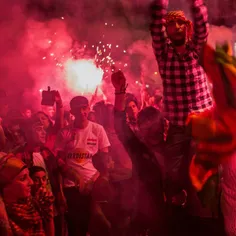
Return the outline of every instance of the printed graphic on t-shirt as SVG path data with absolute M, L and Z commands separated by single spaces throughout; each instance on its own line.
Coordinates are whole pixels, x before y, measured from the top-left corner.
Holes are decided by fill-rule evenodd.
M 68 167 L 72 169 L 75 172 L 79 173 L 83 178 L 85 182 L 90 180 L 96 173 L 97 171 L 92 163 L 92 156 L 96 154 L 99 150 L 110 146 L 110 144 L 106 133 L 104 129 L 101 125 L 91 122 L 89 122 L 87 127 L 83 129 L 72 128 L 70 129 L 65 129 L 61 131 L 58 137 L 56 145 L 56 149 L 64 152 L 65 161 Z M 71 180 L 65 177 L 64 182 L 64 186 L 69 187 L 73 186 L 76 184 Z
M 67 155 L 67 160 L 75 160 L 78 164 L 82 164 L 86 162 L 92 158 L 92 154 L 87 151 L 87 150 L 79 148 L 77 148 L 72 151 L 73 152 L 68 152 Z
M 87 141 L 87 145 L 89 145 L 96 146 L 97 144 L 97 139 L 88 138 Z

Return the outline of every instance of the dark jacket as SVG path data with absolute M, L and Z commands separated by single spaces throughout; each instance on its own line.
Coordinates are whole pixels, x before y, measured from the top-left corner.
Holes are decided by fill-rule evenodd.
M 129 127 L 126 122 L 125 112 L 121 112 L 115 111 L 115 128 L 118 136 L 128 153 L 132 161 L 133 169 L 133 177 L 135 184 L 134 184 L 136 192 L 136 205 L 137 217 L 146 222 L 142 222 L 150 226 L 159 224 L 156 222 L 163 222 L 164 217 L 165 213 L 164 192 L 162 181 L 162 177 L 160 167 L 156 159 L 156 156 L 147 148 L 145 144 L 141 142 Z

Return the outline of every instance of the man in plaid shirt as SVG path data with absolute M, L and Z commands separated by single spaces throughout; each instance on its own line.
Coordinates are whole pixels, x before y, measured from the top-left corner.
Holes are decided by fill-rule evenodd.
M 184 17 L 183 11 L 172 11 L 167 13 L 168 0 L 156 0 L 152 8 L 152 16 L 151 33 L 153 41 L 153 46 L 156 58 L 158 62 L 160 73 L 163 81 L 164 109 L 167 118 L 173 125 L 184 126 L 188 114 L 193 111 L 201 111 L 207 109 L 212 106 L 212 100 L 209 93 L 206 80 L 206 75 L 199 63 L 199 56 L 202 45 L 206 42 L 208 34 L 207 14 L 207 10 L 202 0 L 193 0 L 192 8 L 194 23 L 194 32 L 192 35 L 192 23 Z
M 171 202 L 181 206 L 185 202 L 187 193 L 188 167 L 191 155 L 191 137 L 186 134 L 185 124 L 187 116 L 192 112 L 199 112 L 212 107 L 212 99 L 208 90 L 206 74 L 199 63 L 199 59 L 202 46 L 207 40 L 208 33 L 207 10 L 202 0 L 190 0 L 194 24 L 186 18 L 182 11 L 171 11 L 167 13 L 168 0 L 154 0 L 152 7 L 152 15 L 151 32 L 154 51 L 159 67 L 160 74 L 163 82 L 163 101 L 165 117 L 170 121 L 170 127 L 167 139 L 166 162 L 166 169 L 169 180 L 171 192 L 169 194 Z

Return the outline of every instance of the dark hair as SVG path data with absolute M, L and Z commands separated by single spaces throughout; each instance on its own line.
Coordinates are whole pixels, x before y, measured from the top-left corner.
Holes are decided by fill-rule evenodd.
M 77 96 L 73 98 L 72 98 L 70 102 L 70 108 L 80 106 L 89 106 L 89 102 L 87 98 L 83 96 Z
M 138 108 L 139 106 L 139 104 L 137 99 L 134 95 L 130 93 L 126 93 L 125 102 L 125 110 L 130 102 L 134 102 Z
M 40 115 L 41 114 L 46 116 L 49 121 L 50 125 L 51 128 L 53 125 L 52 121 L 51 120 L 47 114 L 41 111 L 40 111 L 36 113 L 32 116 L 31 121 L 32 125 L 33 123 L 37 123 L 40 122 L 38 115 Z
M 109 153 L 99 152 L 95 154 L 92 158 L 92 162 L 95 168 L 100 172 L 102 172 L 106 170 L 106 164 L 109 158 L 110 158 L 110 154 Z
M 151 106 L 150 106 L 143 109 L 139 112 L 137 120 L 138 126 L 148 123 L 152 124 L 153 123 L 154 123 L 161 127 L 160 128 L 164 130 L 164 118 L 161 112 L 157 109 Z
M 46 173 L 46 171 L 43 167 L 39 166 L 31 166 L 33 167 L 29 168 L 29 174 L 31 178 L 32 178 L 34 174 L 42 171 Z
M 100 102 L 96 103 L 93 108 L 93 109 L 95 113 L 97 123 L 103 126 L 105 130 L 113 125 L 113 122 L 110 121 L 113 120 L 113 112 L 114 106 L 111 104 L 105 104 L 105 102 L 103 101 Z

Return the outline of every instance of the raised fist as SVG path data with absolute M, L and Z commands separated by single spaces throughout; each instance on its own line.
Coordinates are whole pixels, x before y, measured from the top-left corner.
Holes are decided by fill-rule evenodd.
M 111 80 L 114 87 L 116 91 L 121 92 L 125 91 L 126 87 L 126 79 L 122 71 L 116 71 L 118 72 L 114 72 L 111 76 Z

